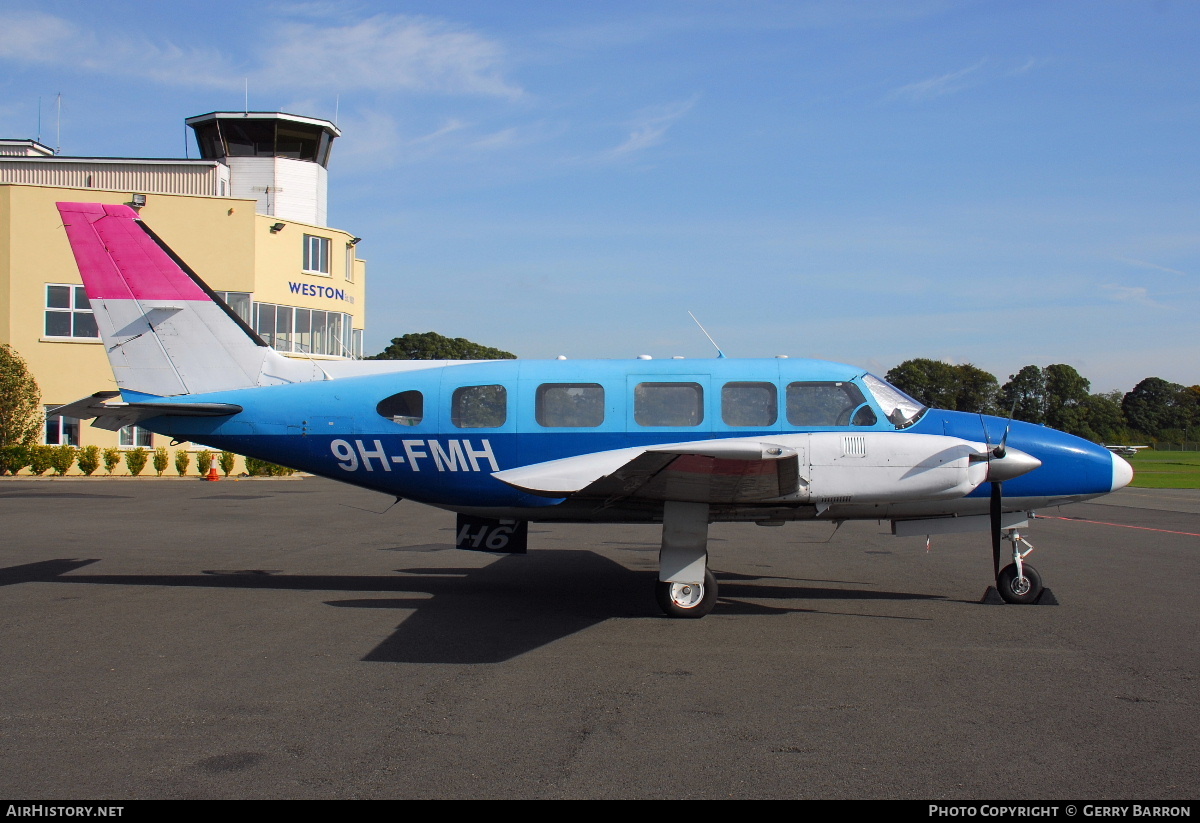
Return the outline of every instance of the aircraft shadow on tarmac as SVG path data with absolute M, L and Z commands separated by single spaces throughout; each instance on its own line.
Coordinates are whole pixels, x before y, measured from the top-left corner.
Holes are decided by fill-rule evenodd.
M 0 568 L 0 586 L 34 582 L 82 584 L 316 591 L 383 594 L 394 592 L 400 596 L 326 600 L 326 604 L 337 608 L 390 609 L 408 612 L 395 631 L 362 659 L 376 662 L 473 664 L 503 662 L 612 618 L 660 618 L 651 595 L 655 571 L 635 571 L 588 550 L 541 550 L 528 557 L 504 556 L 482 568 L 436 567 L 401 569 L 394 575 L 291 575 L 264 569 L 210 570 L 188 575 L 124 574 L 79 574 L 78 570 L 100 561 L 58 559 Z M 721 596 L 716 615 L 778 615 L 801 612 L 835 612 L 796 606 L 796 602 L 820 600 L 943 601 L 942 596 L 843 588 L 849 581 L 802 581 L 811 585 L 788 585 L 778 578 L 717 572 Z M 852 614 L 856 617 L 880 618 L 884 615 Z

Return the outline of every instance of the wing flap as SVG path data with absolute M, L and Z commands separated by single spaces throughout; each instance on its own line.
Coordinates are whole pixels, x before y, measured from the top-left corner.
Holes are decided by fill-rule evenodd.
M 629 498 L 648 500 L 719 503 L 745 503 L 786 497 L 797 492 L 799 480 L 799 456 L 794 448 L 748 439 L 726 439 L 617 450 L 547 462 L 495 473 L 496 478 L 521 490 L 544 496 L 612 501 Z

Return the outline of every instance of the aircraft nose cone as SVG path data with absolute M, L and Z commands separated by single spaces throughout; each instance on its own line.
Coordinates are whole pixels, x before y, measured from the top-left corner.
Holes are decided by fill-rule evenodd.
M 1133 468 L 1125 459 L 1114 453 L 1110 453 L 1112 461 L 1112 483 L 1111 490 L 1115 491 L 1128 485 L 1133 480 Z
M 1001 458 L 990 458 L 987 479 L 992 482 L 1003 482 L 1018 477 L 1034 470 L 1042 465 L 1041 460 L 1029 454 L 1014 448 L 1007 448 L 1005 456 Z

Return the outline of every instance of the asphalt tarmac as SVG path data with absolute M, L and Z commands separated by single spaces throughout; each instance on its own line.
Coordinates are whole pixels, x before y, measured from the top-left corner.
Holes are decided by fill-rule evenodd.
M 986 534 L 894 539 L 884 523 L 790 524 L 780 529 L 718 523 L 711 528 L 710 562 L 722 589 L 717 610 L 699 622 L 662 619 L 653 600 L 659 529 L 647 526 L 532 525 L 528 556 L 496 557 L 452 549 L 454 515 L 318 479 L 221 481 L 68 478 L 0 481 L 0 797 L 8 799 L 267 798 L 886 798 L 1010 800 L 1196 799 L 1200 794 L 1200 653 L 1200 492 L 1131 490 L 1044 514 L 1027 535 L 1038 549 L 1030 557 L 1061 605 L 1020 607 L 979 604 L 992 572 Z

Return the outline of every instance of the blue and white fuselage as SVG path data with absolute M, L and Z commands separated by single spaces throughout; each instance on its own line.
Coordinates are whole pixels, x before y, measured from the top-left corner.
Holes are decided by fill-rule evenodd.
M 711 500 L 713 520 L 905 518 L 918 516 L 984 514 L 989 509 L 986 477 L 953 499 L 896 499 L 897 484 L 889 478 L 880 500 L 867 476 L 914 454 L 906 444 L 917 435 L 930 436 L 918 458 L 942 457 L 955 441 L 976 444 L 975 452 L 1000 442 L 1011 424 L 1007 446 L 1040 460 L 1040 467 L 1006 482 L 1005 509 L 1023 510 L 1076 501 L 1108 493 L 1128 482 L 1127 464 L 1103 447 L 1046 427 L 973 414 L 924 408 L 896 425 L 858 368 L 824 361 L 786 359 L 714 360 L 547 361 L 501 361 L 434 364 L 412 371 L 187 396 L 186 401 L 233 404 L 244 410 L 227 418 L 166 416 L 140 423 L 162 434 L 260 458 L 442 508 L 530 520 L 614 520 L 654 522 L 661 519 L 661 506 L 644 499 L 579 499 L 523 490 L 501 479 L 511 470 L 604 453 L 699 441 L 748 441 L 804 447 L 799 476 L 807 482 L 807 495 L 749 501 Z M 828 397 L 844 393 L 839 384 L 855 386 L 867 409 L 849 408 L 859 419 L 838 421 L 837 409 L 810 411 L 807 422 L 795 414 L 796 396 L 810 387 Z M 554 391 L 594 393 L 603 410 L 584 420 L 547 420 L 538 407 Z M 639 422 L 637 390 L 644 384 L 680 396 L 675 419 Z M 488 394 L 490 419 L 456 421 L 453 402 L 464 390 Z M 377 410 L 388 398 L 406 394 L 420 405 L 421 415 L 385 415 Z M 775 406 L 736 417 L 729 407 L 738 393 L 754 393 Z M 827 476 L 863 474 L 855 488 L 822 487 Z M 842 454 L 847 436 L 863 442 L 864 453 Z M 823 460 L 813 436 L 828 441 L 837 452 Z

